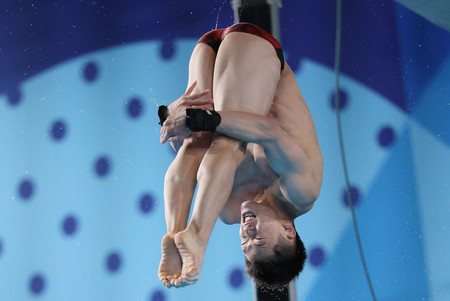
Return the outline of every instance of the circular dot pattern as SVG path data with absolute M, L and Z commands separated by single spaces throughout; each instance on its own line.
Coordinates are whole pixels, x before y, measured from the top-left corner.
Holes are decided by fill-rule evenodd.
M 157 290 L 153 292 L 150 299 L 152 301 L 165 301 L 166 299 L 165 295 L 161 290 Z
M 160 50 L 160 53 L 161 57 L 167 60 L 171 59 L 174 55 L 175 51 L 175 47 L 172 41 L 170 40 L 164 40 L 162 43 Z
M 324 263 L 325 259 L 325 251 L 320 247 L 315 247 L 309 252 L 309 256 L 308 257 L 311 264 L 312 265 L 316 267 L 319 267 Z
M 84 67 L 84 69 L 83 74 L 86 81 L 91 82 L 95 81 L 97 78 L 99 73 L 97 64 L 96 64 L 92 62 L 88 62 Z
M 128 113 L 131 118 L 135 118 L 139 117 L 143 109 L 143 105 L 141 101 L 139 99 L 135 98 L 128 102 Z
M 34 185 L 32 181 L 28 179 L 26 179 L 22 181 L 19 186 L 19 192 L 20 196 L 24 199 L 28 199 L 31 198 L 34 192 Z
M 391 147 L 395 139 L 395 133 L 393 129 L 389 126 L 384 126 L 386 127 L 381 128 L 378 134 L 378 142 L 380 146 L 385 147 Z
M 154 208 L 154 201 L 153 197 L 149 194 L 145 194 L 140 198 L 139 203 L 139 207 L 142 213 L 147 213 L 151 212 Z
M 103 177 L 107 175 L 110 171 L 111 167 L 111 163 L 110 160 L 106 157 L 99 157 L 96 162 L 95 165 L 95 170 L 97 174 L 99 177 Z
M 68 235 L 72 235 L 76 232 L 78 224 L 77 219 L 73 216 L 69 216 L 65 218 L 63 222 L 63 229 L 64 233 Z
M 360 194 L 358 188 L 354 187 L 351 187 L 350 190 L 351 194 L 351 198 L 353 206 L 357 206 L 359 204 L 360 198 Z M 344 205 L 348 207 L 350 203 L 349 202 L 347 190 L 345 188 L 342 194 L 342 198 Z
M 238 288 L 242 286 L 244 278 L 242 270 L 240 268 L 236 268 L 232 270 L 229 275 L 229 282 L 230 286 L 234 288 Z
M 109 254 L 107 260 L 107 268 L 111 273 L 116 272 L 120 269 L 122 260 L 120 255 L 118 253 L 112 252 L 114 253 Z
M 37 274 L 32 277 L 30 281 L 29 286 L 31 293 L 36 294 L 36 295 L 39 294 L 43 292 L 45 288 L 45 278 L 41 275 Z
M 52 126 L 51 131 L 52 136 L 55 140 L 59 140 L 63 139 L 66 133 L 66 126 L 64 122 L 60 120 L 55 122 L 54 122 Z
M 14 106 L 20 103 L 22 98 L 22 93 L 16 88 L 14 88 L 7 91 L 7 95 L 9 104 Z
M 342 110 L 346 108 L 348 103 L 348 97 L 347 92 L 341 89 L 339 92 L 339 109 Z M 335 110 L 336 108 L 336 99 L 334 91 L 331 96 L 331 100 L 330 101 L 332 109 Z

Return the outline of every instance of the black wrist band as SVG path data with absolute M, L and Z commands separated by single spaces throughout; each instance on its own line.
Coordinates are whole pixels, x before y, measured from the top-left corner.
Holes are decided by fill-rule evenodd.
M 167 118 L 168 116 L 168 107 L 164 105 L 160 105 L 158 108 L 158 114 L 160 121 L 159 123 L 162 127 L 162 125 Z
M 190 130 L 194 132 L 203 131 L 214 132 L 221 121 L 220 114 L 213 110 L 187 109 L 186 112 L 186 125 Z

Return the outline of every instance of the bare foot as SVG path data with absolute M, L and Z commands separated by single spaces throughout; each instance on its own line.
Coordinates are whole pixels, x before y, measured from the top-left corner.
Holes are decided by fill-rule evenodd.
M 174 241 L 174 234 L 166 234 L 163 238 L 161 242 L 162 257 L 160 262 L 158 274 L 159 278 L 163 285 L 169 288 L 173 285 L 170 283 L 177 279 L 181 275 L 182 265 L 181 257 L 178 251 Z
M 203 261 L 206 246 L 200 242 L 198 240 L 192 233 L 187 230 L 185 230 L 176 234 L 174 238 L 176 246 L 182 259 L 182 267 L 181 276 L 174 280 L 171 284 L 177 287 L 181 287 L 189 285 L 195 283 L 199 278 Z

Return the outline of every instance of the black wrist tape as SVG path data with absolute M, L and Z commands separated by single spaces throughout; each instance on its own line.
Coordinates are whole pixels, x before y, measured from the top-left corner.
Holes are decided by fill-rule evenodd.
M 203 131 L 214 132 L 221 121 L 220 114 L 213 110 L 187 109 L 186 112 L 186 125 L 190 130 L 194 132 Z
M 162 105 L 158 107 L 158 115 L 160 120 L 159 124 L 162 125 L 167 118 L 168 116 L 168 110 L 167 106 L 163 105 Z

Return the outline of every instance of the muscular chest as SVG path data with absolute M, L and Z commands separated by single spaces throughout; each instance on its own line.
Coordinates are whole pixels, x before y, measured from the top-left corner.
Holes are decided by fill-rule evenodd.
M 270 166 L 266 158 L 262 147 L 255 144 L 249 144 L 247 147 L 247 152 L 243 161 L 236 172 L 232 193 L 233 198 L 244 201 L 250 199 L 254 196 L 267 188 L 277 184 L 277 181 L 279 177 Z

